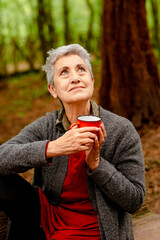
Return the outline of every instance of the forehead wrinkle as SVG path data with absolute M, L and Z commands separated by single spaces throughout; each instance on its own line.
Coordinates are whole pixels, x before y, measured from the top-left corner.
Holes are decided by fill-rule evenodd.
M 85 62 L 83 58 L 82 59 L 79 55 L 74 55 L 73 53 L 73 57 L 75 56 L 76 58 L 75 62 L 73 59 L 72 61 L 70 60 L 72 56 L 72 55 L 63 56 L 58 59 L 57 60 L 54 65 L 54 67 L 57 67 L 57 73 L 59 73 L 64 69 L 68 70 L 73 67 L 76 69 L 77 67 L 78 69 L 80 65 L 81 66 L 87 67 Z M 67 59 L 68 57 L 69 61 L 68 63 L 66 62 L 62 63 L 64 62 L 61 63 L 61 59 Z M 60 67 L 58 70 L 58 66 Z M 70 65 L 71 62 L 71 67 Z M 64 67 L 63 65 L 64 63 Z M 74 65 L 75 63 L 76 65 Z M 77 61 L 77 64 L 76 63 Z

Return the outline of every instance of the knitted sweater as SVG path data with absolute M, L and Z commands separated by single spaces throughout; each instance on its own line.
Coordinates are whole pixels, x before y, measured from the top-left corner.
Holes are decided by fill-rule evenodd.
M 101 239 L 112 240 L 133 240 L 132 221 L 132 213 L 135 213 L 141 206 L 143 202 L 145 193 L 144 160 L 139 136 L 136 131 L 131 122 L 124 118 L 110 112 L 100 107 L 100 116 L 107 132 L 107 137 L 102 146 L 100 154 L 101 160 L 99 165 L 92 173 L 88 168 L 88 190 L 92 204 L 98 216 L 99 227 L 101 235 Z M 19 134 L 4 144 L 0 148 L 0 175 L 13 174 L 26 171 L 31 168 L 35 168 L 33 186 L 39 186 L 46 195 L 51 203 L 58 204 L 61 193 L 64 180 L 67 172 L 68 164 L 68 156 L 60 156 L 52 158 L 50 166 L 48 166 L 45 156 L 45 150 L 48 140 L 55 140 L 64 134 L 66 130 L 63 128 L 57 128 L 56 123 L 59 111 L 55 111 L 52 113 L 48 113 L 24 128 Z

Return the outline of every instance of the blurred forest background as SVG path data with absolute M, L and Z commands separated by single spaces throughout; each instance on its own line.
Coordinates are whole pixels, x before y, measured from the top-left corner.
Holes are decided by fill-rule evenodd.
M 31 0 L 33 1 L 25 0 L 17 0 L 13 1 L 7 0 L 0 0 L 0 57 L 1 55 L 0 72 L 1 76 L 6 76 L 6 75 L 24 70 L 35 70 L 39 69 L 47 55 L 46 54 L 51 48 L 55 48 L 61 45 L 76 42 L 81 44 L 91 52 L 98 56 L 100 55 L 101 29 L 101 24 L 102 0 L 83 0 L 79 1 L 69 0 Z M 20 63 L 26 63 L 22 70 Z
M 1 113 L 0 118 L 0 145 L 4 142 L 19 132 L 24 126 L 42 115 L 47 111 L 52 111 L 60 107 L 59 102 L 51 98 L 47 90 L 47 84 L 44 76 L 41 70 L 41 65 L 43 65 L 49 50 L 65 44 L 78 43 L 87 49 L 91 54 L 92 63 L 95 80 L 95 92 L 93 98 L 96 102 L 100 102 L 104 107 L 128 118 L 133 122 L 139 133 L 141 138 L 145 157 L 147 185 L 147 201 L 151 209 L 160 213 L 160 151 L 159 147 L 160 137 L 160 90 L 159 86 L 160 58 L 160 0 L 141 0 L 137 1 L 119 0 L 114 1 L 90 0 L 13 0 L 0 0 L 0 109 Z M 139 31 L 137 35 L 140 40 L 141 51 L 137 51 L 138 38 L 134 37 L 133 29 Z M 32 172 L 22 175 L 29 181 L 31 181 L 32 176 Z M 133 24 L 128 25 L 130 16 L 132 16 Z M 146 23 L 146 28 L 138 29 L 138 26 L 144 27 Z M 128 27 L 124 29 L 125 24 Z M 115 54 L 119 51 L 119 55 Z
M 98 58 L 101 56 L 101 38 L 102 34 L 101 23 L 103 7 L 102 0 L 58 0 L 60 1 L 52 0 L 17 0 L 13 1 L 9 0 L 0 0 L 0 54 L 1 58 L 0 65 L 0 76 L 4 77 L 11 74 L 24 71 L 35 70 L 39 70 L 45 59 L 47 51 L 52 48 L 55 48 L 61 45 L 76 42 L 81 44 L 91 52 Z M 146 0 L 147 21 L 153 49 L 159 66 L 160 66 L 160 2 L 157 0 Z

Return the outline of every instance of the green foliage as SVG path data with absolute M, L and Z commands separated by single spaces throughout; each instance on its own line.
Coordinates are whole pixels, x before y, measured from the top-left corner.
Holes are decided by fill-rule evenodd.
M 0 55 L 1 59 L 0 66 L 0 73 L 5 75 L 7 71 L 7 64 L 10 63 L 14 64 L 15 68 L 18 62 L 25 61 L 29 63 L 31 69 L 34 69 L 37 62 L 41 65 L 42 61 L 42 50 L 40 47 L 40 41 L 38 33 L 38 27 L 37 22 L 39 17 L 38 14 L 38 0 L 0 0 Z M 72 38 L 72 42 L 79 43 L 86 47 L 87 41 L 87 36 L 89 28 L 89 24 L 91 13 L 86 1 L 87 0 L 80 0 L 76 1 L 72 0 L 68 0 L 69 16 L 68 14 L 69 22 L 69 30 Z M 50 2 L 51 6 L 49 10 L 45 4 L 46 11 L 49 11 L 53 19 L 54 35 L 54 39 L 53 48 L 65 44 L 64 33 L 64 17 L 63 0 L 55 1 L 57 0 L 45 0 L 45 2 Z M 101 25 L 102 5 L 102 0 L 90 0 L 93 12 L 93 26 L 92 39 L 89 39 L 89 45 L 91 49 L 88 49 L 96 54 L 100 51 Z M 157 58 L 159 54 L 159 43 L 155 42 L 154 33 L 154 18 L 151 1 L 155 2 L 157 5 L 158 19 L 160 25 L 160 1 L 156 0 L 146 0 L 147 19 L 153 46 Z M 47 25 L 45 31 L 45 38 L 49 40 L 49 33 Z
M 158 0 L 146 0 L 146 6 L 147 16 L 148 26 L 150 30 L 154 28 L 154 21 L 153 16 L 152 5 L 151 3 L 152 1 L 156 3 L 157 7 L 158 15 L 159 26 L 160 24 L 160 1 Z
M 1 17 L 1 35 L 5 36 L 5 39 L 6 43 L 10 43 L 11 38 L 16 38 L 18 41 L 20 45 L 23 44 L 29 33 L 29 26 L 32 26 L 33 22 L 33 20 L 35 17 L 36 11 L 33 10 L 36 9 L 36 2 L 35 0 L 28 2 L 30 1 L 22 0 L 17 0 L 13 1 L 9 0 L 3 0 L 0 5 Z
M 146 0 L 146 5 L 147 19 L 149 31 L 150 36 L 155 55 L 156 56 L 159 67 L 160 69 L 160 1 L 158 0 Z
M 26 0 L 17 0 L 13 1 L 9 0 L 4 0 L 0 3 L 1 21 L 1 35 L 5 36 L 5 42 L 9 44 L 12 38 L 16 38 L 21 46 L 25 43 L 25 41 L 30 34 L 36 39 L 37 31 L 36 21 L 37 15 L 37 1 L 35 0 L 30 1 Z M 85 35 L 88 29 L 87 23 L 89 16 L 89 9 L 87 8 L 85 0 L 78 1 L 70 0 L 69 2 L 70 14 L 69 19 L 70 17 L 70 27 L 74 36 L 75 41 L 80 34 Z M 62 0 L 58 1 L 52 0 L 52 9 L 51 9 L 55 22 L 56 34 L 57 32 L 59 40 L 63 43 L 64 39 L 63 38 L 63 30 L 64 26 L 63 17 L 63 13 Z M 94 7 L 95 14 L 94 29 L 96 35 L 98 35 L 100 31 L 100 18 L 101 6 L 98 2 L 98 0 L 91 0 Z

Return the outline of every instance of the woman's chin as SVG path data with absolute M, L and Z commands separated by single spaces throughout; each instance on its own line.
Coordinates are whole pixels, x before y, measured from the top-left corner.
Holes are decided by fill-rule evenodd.
M 82 101 L 86 101 L 86 102 L 90 100 L 92 96 L 92 93 L 86 93 L 88 94 L 82 93 L 78 93 L 76 94 L 72 95 L 74 96 L 68 96 L 68 100 L 70 103 L 74 103 Z
M 73 103 L 86 102 L 86 103 L 92 98 L 88 96 L 89 97 L 85 96 L 87 97 L 83 96 L 79 97 L 81 96 L 77 97 L 79 96 L 71 98 L 69 101 L 66 101 L 71 104 Z

